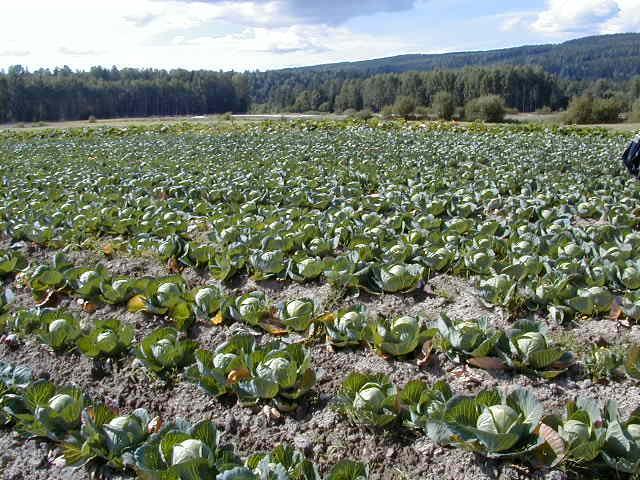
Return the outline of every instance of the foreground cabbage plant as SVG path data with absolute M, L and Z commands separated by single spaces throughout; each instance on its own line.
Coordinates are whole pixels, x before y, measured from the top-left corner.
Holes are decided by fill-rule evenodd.
M 343 382 L 336 399 L 336 409 L 357 423 L 381 427 L 389 424 L 398 418 L 399 406 L 396 388 L 385 375 L 353 372 Z
M 544 413 L 543 406 L 530 391 L 519 388 L 508 394 L 502 394 L 495 390 L 485 390 L 475 396 L 454 396 L 450 398 L 432 414 L 426 424 L 426 432 L 434 442 L 444 445 L 451 445 L 483 454 L 491 458 L 510 457 L 528 457 L 534 451 L 541 447 L 544 441 L 537 433 Z
M 194 299 L 194 305 L 193 309 L 197 319 L 210 320 L 220 309 L 225 298 L 221 290 L 216 286 L 211 285 L 198 290 L 195 294 Z
M 278 314 L 279 319 L 286 328 L 290 331 L 302 332 L 306 331 L 317 316 L 317 308 L 313 300 L 306 298 L 302 298 L 284 302 L 277 306 Z
M 461 362 L 465 361 L 473 366 L 488 369 L 510 369 L 539 375 L 544 378 L 551 379 L 565 372 L 575 362 L 573 354 L 553 345 L 543 324 L 528 320 L 517 320 L 507 332 L 491 327 L 487 318 L 453 322 L 443 313 L 439 320 L 435 322 L 433 333 L 436 346 L 450 355 L 454 361 Z
M 192 340 L 184 339 L 180 339 L 180 335 L 178 331 L 170 327 L 167 327 L 156 330 L 140 341 L 134 352 L 137 358 L 150 370 L 157 373 L 164 373 L 175 370 L 193 363 L 193 356 L 198 344 Z
M 0 318 L 0 325 L 4 324 L 3 329 L 10 332 L 25 334 L 29 334 L 34 333 L 42 343 L 49 345 L 55 351 L 59 353 L 73 349 L 75 345 L 75 341 L 82 333 L 78 319 L 72 314 L 64 310 L 45 308 L 35 308 L 37 309 L 25 310 L 21 309 L 11 314 L 6 314 L 4 318 Z
M 134 455 L 135 468 L 140 478 L 148 480 L 198 480 L 208 478 L 215 478 L 219 473 L 233 468 L 239 464 L 239 460 L 232 451 L 220 445 L 220 434 L 213 423 L 209 420 L 205 420 L 192 425 L 183 420 L 177 420 L 172 424 L 153 434 L 145 444 L 135 450 Z
M 127 415 L 119 415 L 107 406 L 101 404 L 86 408 L 82 411 L 80 432 L 66 441 L 63 447 L 64 458 L 68 465 L 79 467 L 92 463 L 97 466 L 104 465 L 113 470 L 123 470 L 133 465 L 133 451 L 141 445 L 149 436 L 160 428 L 162 424 L 159 418 L 154 418 L 144 409 L 137 409 Z
M 72 349 L 75 345 L 76 340 L 81 336 L 82 332 L 79 321 L 74 315 L 69 312 L 63 310 L 47 308 L 38 308 L 29 310 L 17 310 L 6 322 L 6 328 L 10 331 L 24 334 L 35 333 L 41 342 L 51 346 L 56 352 L 60 352 Z
M 360 305 L 341 310 L 336 313 L 327 314 L 323 318 L 327 339 L 330 344 L 338 347 L 357 346 L 363 343 L 368 337 L 369 319 L 369 315 L 365 306 Z
M 547 416 L 544 421 L 549 428 L 542 430 L 550 448 L 556 456 L 555 464 L 566 462 L 573 468 L 590 472 L 596 471 L 604 474 L 610 469 L 619 474 L 627 474 L 633 476 L 640 474 L 640 409 L 634 410 L 627 419 L 623 421 L 623 416 L 616 402 L 612 400 L 603 403 L 593 399 L 582 397 L 567 404 L 565 415 L 561 418 L 557 416 Z
M 405 387 L 400 391 L 399 396 L 400 401 L 406 412 L 405 424 L 414 428 L 424 430 L 430 418 L 437 418 L 443 411 L 447 402 L 454 396 L 447 382 L 443 380 L 436 382 L 432 387 L 420 380 L 415 380 L 407 383 Z
M 511 356 L 504 358 L 508 365 L 518 370 L 535 372 L 544 378 L 551 379 L 565 372 L 575 361 L 573 354 L 551 344 L 546 328 L 543 324 L 527 320 L 520 320 L 515 322 L 509 332 L 507 333 L 511 349 Z
M 113 357 L 128 352 L 134 339 L 134 329 L 129 325 L 123 324 L 120 320 L 114 319 L 108 319 L 104 320 L 97 320 L 89 332 L 77 339 L 76 343 L 81 352 L 90 358 L 107 357 Z
M 173 319 L 176 323 L 176 327 L 180 330 L 186 330 L 192 325 L 194 318 L 194 314 L 192 308 L 193 301 L 189 293 L 186 289 L 184 281 L 181 277 L 175 277 L 161 283 L 161 280 L 156 281 L 154 285 L 150 285 L 147 289 L 147 295 L 133 297 L 129 302 L 129 311 L 133 312 L 140 311 L 158 315 L 167 315 Z
M 263 291 L 253 291 L 230 300 L 223 305 L 221 310 L 225 318 L 235 321 L 242 322 L 252 326 L 260 326 L 272 316 L 272 306 L 269 300 Z
M 68 285 L 68 274 L 73 271 L 74 267 L 62 253 L 58 253 L 53 256 L 51 265 L 40 265 L 27 272 L 27 282 L 32 291 L 33 298 L 38 303 L 46 303 L 54 293 L 64 290 Z
M 2 401 L 4 413 L 15 419 L 17 431 L 30 438 L 44 437 L 54 441 L 63 441 L 68 434 L 79 430 L 81 421 L 81 413 L 88 402 L 82 391 L 76 387 L 59 387 L 47 381 L 41 380 L 32 383 L 17 393 L 4 395 Z
M 293 480 L 321 480 L 317 467 L 300 452 L 285 444 L 281 444 L 268 453 L 256 454 L 249 457 L 245 463 L 246 468 L 254 474 L 256 479 L 272 479 L 287 478 Z
M 396 293 L 401 292 L 406 293 L 415 290 L 423 279 L 425 269 L 423 266 L 415 264 L 397 264 L 370 269 L 368 286 L 370 290 L 389 293 Z
M 342 460 L 335 465 L 324 478 L 319 474 L 317 466 L 307 459 L 299 452 L 284 443 L 268 453 L 255 454 L 247 459 L 244 467 L 235 467 L 220 474 L 216 480 L 323 480 L 368 480 L 369 476 L 368 466 L 359 462 L 348 460 Z
M 506 337 L 503 332 L 490 326 L 488 318 L 484 317 L 478 320 L 452 321 L 444 312 L 435 323 L 433 332 L 436 336 L 435 340 L 438 348 L 450 354 L 454 361 L 459 362 L 466 360 L 473 365 L 479 365 L 483 363 L 483 359 L 492 358 L 497 361 L 498 368 L 502 365 L 502 360 L 498 358 L 503 351 L 507 351 L 509 347 Z
M 13 250 L 0 249 L 0 279 L 23 270 L 27 267 L 28 262 L 21 252 Z
M 188 368 L 184 374 L 186 379 L 198 384 L 206 391 L 215 396 L 231 393 L 236 394 L 243 405 L 254 405 L 261 400 L 272 400 L 278 409 L 287 411 L 295 408 L 299 399 L 315 385 L 316 376 L 311 366 L 311 355 L 301 344 L 286 344 L 282 342 L 272 342 L 259 346 L 252 335 L 237 335 L 221 345 L 213 352 L 206 350 L 198 350 L 195 355 L 196 364 Z
M 420 318 L 411 316 L 402 316 L 394 319 L 382 318 L 383 317 L 371 319 L 369 325 L 369 331 L 370 341 L 380 353 L 393 356 L 400 356 L 407 355 L 413 352 L 429 338 L 430 332 L 423 326 Z
M 8 425 L 13 419 L 5 409 L 5 403 L 8 403 L 10 398 L 16 398 L 6 396 L 18 394 L 30 385 L 32 381 L 32 372 L 29 368 L 22 366 L 15 366 L 11 364 L 0 361 L 0 426 Z
M 35 332 L 42 342 L 50 346 L 56 351 L 61 351 L 70 349 L 75 346 L 75 342 L 82 333 L 78 319 L 70 313 L 57 310 L 46 309 L 37 313 L 39 325 Z

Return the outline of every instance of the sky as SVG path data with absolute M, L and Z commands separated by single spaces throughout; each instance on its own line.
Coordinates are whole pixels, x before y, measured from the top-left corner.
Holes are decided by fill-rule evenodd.
M 481 50 L 531 44 L 554 43 L 589 35 L 640 31 L 640 0 L 239 0 L 0 0 L 0 70 L 19 63 L 31 70 L 67 66 L 73 69 L 87 69 L 91 66 L 228 70 L 261 70 L 376 58 L 402 54 Z

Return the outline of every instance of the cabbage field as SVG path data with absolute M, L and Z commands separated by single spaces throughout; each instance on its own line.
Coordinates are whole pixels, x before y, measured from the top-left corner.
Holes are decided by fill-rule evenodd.
M 253 480 L 490 479 L 639 478 L 640 461 L 640 183 L 628 176 L 619 158 L 629 135 L 598 130 L 511 126 L 383 123 L 373 122 L 279 122 L 222 126 L 190 125 L 0 132 L 0 477 L 7 480 L 108 478 Z

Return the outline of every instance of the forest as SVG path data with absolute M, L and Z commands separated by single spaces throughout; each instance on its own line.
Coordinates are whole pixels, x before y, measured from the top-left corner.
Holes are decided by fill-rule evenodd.
M 369 109 L 378 113 L 384 106 L 393 104 L 398 97 L 411 97 L 417 106 L 430 106 L 435 93 L 446 91 L 453 95 L 457 105 L 463 105 L 468 101 L 481 96 L 493 94 L 503 97 L 508 106 L 526 112 L 547 106 L 555 109 L 566 106 L 573 85 L 543 71 L 540 67 L 501 66 L 482 68 L 467 68 L 460 70 L 439 70 L 428 72 L 417 72 L 395 73 L 352 77 L 346 73 L 337 74 L 333 72 L 268 72 L 250 75 L 249 81 L 254 111 L 304 111 L 315 110 L 323 112 Z
M 27 122 L 105 118 L 218 114 L 222 113 L 341 112 L 348 110 L 369 110 L 377 112 L 399 100 L 409 98 L 416 107 L 431 107 L 436 93 L 447 92 L 459 108 L 471 100 L 488 95 L 500 96 L 507 107 L 522 112 L 533 112 L 541 109 L 558 110 L 566 108 L 572 98 L 585 93 L 599 99 L 613 99 L 627 112 L 640 95 L 640 35 L 626 34 L 582 39 L 555 46 L 523 47 L 498 51 L 420 56 L 414 58 L 439 58 L 438 62 L 408 61 L 408 56 L 362 62 L 283 70 L 246 72 L 199 71 L 93 67 L 88 71 L 73 71 L 69 67 L 31 71 L 21 66 L 12 66 L 5 72 L 0 69 L 0 122 Z
M 13 121 L 45 121 L 86 119 L 92 116 L 99 118 L 169 116 L 248 111 L 249 101 L 246 76 L 227 72 L 173 70 L 169 72 L 162 70 L 143 70 L 94 67 L 87 72 L 74 72 L 67 67 L 53 70 L 40 70 L 29 72 L 21 66 L 13 66 L 4 74 L 0 74 L 0 122 Z
M 469 66 L 524 65 L 540 66 L 546 71 L 570 80 L 627 79 L 640 73 L 640 33 L 626 33 L 624 34 L 602 35 L 580 38 L 557 44 L 535 45 L 484 51 L 405 55 L 355 62 L 349 62 L 292 69 L 289 71 L 347 71 L 370 75 L 382 73 L 398 73 L 410 71 L 428 71 L 438 69 L 457 69 Z

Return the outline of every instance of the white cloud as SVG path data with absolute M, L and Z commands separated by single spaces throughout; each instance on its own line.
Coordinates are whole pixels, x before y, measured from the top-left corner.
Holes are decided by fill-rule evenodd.
M 536 12 L 518 12 L 498 16 L 500 23 L 500 30 L 504 32 L 512 32 L 525 29 L 528 29 L 531 23 L 536 16 Z
M 635 32 L 640 31 L 640 18 L 639 14 L 640 10 L 640 0 L 618 0 L 619 12 L 615 17 L 610 19 L 603 24 L 600 29 L 600 33 L 612 33 Z
M 283 0 L 243 0 L 236 2 L 229 0 L 178 0 L 191 3 L 206 3 L 229 9 L 235 8 L 237 4 L 244 4 L 245 8 L 249 8 L 255 11 L 268 12 L 267 19 L 280 25 L 297 23 L 312 24 L 326 24 L 333 25 L 340 24 L 352 18 L 383 12 L 394 12 L 410 10 L 416 5 L 416 0 Z M 261 21 L 261 17 L 248 17 L 246 21 L 251 19 Z
M 271 29 L 260 27 L 248 28 L 239 33 L 220 37 L 202 37 L 189 41 L 189 45 L 205 48 L 217 49 L 255 54 L 259 57 L 275 60 L 271 54 L 294 53 L 310 61 L 317 57 L 317 61 L 321 61 L 319 54 L 328 61 L 341 61 L 345 58 L 361 59 L 387 55 L 395 51 L 400 51 L 408 47 L 406 43 L 377 35 L 357 34 L 343 27 L 334 27 L 323 25 L 298 25 L 294 26 Z
M 535 17 L 530 28 L 535 32 L 551 35 L 617 33 L 638 30 L 640 26 L 638 18 L 638 12 L 640 8 L 640 0 L 548 0 L 546 8 Z
M 408 40 L 391 38 L 379 33 L 370 35 L 354 32 L 345 27 L 326 23 L 314 24 L 309 20 L 317 9 L 284 10 L 282 1 L 245 1 L 189 2 L 173 0 L 111 0 L 107 2 L 90 2 L 83 0 L 59 0 L 48 2 L 37 0 L 2 0 L 3 27 L 0 31 L 0 68 L 19 63 L 34 68 L 68 65 L 74 68 L 87 68 L 94 65 L 166 68 L 178 67 L 212 69 L 264 69 L 348 60 L 355 60 L 403 53 L 416 48 Z M 386 8 L 393 2 L 377 1 L 362 2 L 369 5 L 377 3 L 379 8 Z M 353 12 L 360 11 L 347 1 Z M 305 20 L 293 21 L 303 15 Z
M 27 50 L 22 50 L 16 49 L 14 50 L 1 50 L 0 53 L 0 57 L 10 57 L 14 58 L 19 57 L 25 57 L 32 53 Z

